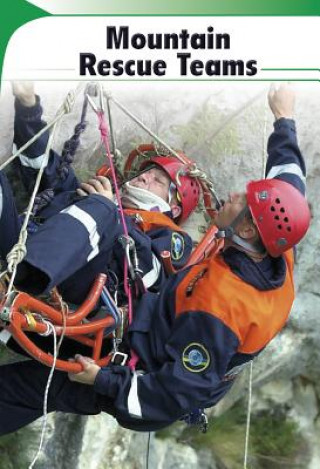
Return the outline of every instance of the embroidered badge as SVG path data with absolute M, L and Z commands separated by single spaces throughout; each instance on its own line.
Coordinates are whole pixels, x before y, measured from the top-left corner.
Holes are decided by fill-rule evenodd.
M 178 233 L 174 232 L 172 235 L 171 242 L 171 256 L 173 260 L 177 261 L 181 259 L 184 253 L 184 240 L 183 236 Z
M 195 372 L 202 372 L 208 368 L 210 364 L 210 357 L 209 353 L 206 348 L 202 345 L 198 343 L 190 343 L 183 351 L 182 357 L 182 361 L 184 366 L 188 371 Z

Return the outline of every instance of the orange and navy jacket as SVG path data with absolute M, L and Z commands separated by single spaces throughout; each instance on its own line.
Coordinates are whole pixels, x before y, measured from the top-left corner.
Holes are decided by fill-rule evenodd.
M 222 255 L 172 276 L 167 283 L 166 289 L 158 296 L 148 293 L 139 304 L 134 321 L 128 332 L 128 342 L 138 353 L 144 374 L 130 376 L 127 368 L 114 366 L 103 369 L 97 376 L 95 388 L 99 393 L 108 395 L 116 389 L 115 402 L 115 415 L 121 425 L 136 430 L 156 430 L 173 422 L 196 407 L 207 408 L 216 404 L 230 388 L 236 376 L 270 341 L 283 327 L 287 321 L 294 297 L 293 272 L 293 251 L 282 257 L 277 267 L 282 283 L 279 287 L 259 291 L 256 285 L 245 282 L 235 274 Z M 263 274 L 260 267 L 238 250 L 242 262 L 251 272 L 250 280 Z M 273 261 L 269 257 L 263 268 Z M 283 278 L 283 266 L 286 272 Z
M 284 326 L 288 318 L 294 297 L 293 270 L 293 250 L 277 258 L 266 257 L 260 262 L 255 262 L 244 253 L 231 246 L 217 257 L 188 268 L 169 278 L 160 294 L 147 293 L 140 302 L 126 337 L 127 343 L 136 351 L 140 358 L 139 368 L 143 371 L 133 373 L 126 367 L 111 365 L 99 371 L 94 386 L 106 406 L 112 402 L 114 414 L 121 425 L 136 430 L 155 430 L 168 425 L 197 408 L 207 408 L 215 405 L 231 387 L 236 376 L 254 357 L 258 355 Z M 281 119 L 275 123 L 275 129 L 268 142 L 267 174 L 286 180 L 303 192 L 305 171 L 304 163 L 297 143 L 293 121 Z

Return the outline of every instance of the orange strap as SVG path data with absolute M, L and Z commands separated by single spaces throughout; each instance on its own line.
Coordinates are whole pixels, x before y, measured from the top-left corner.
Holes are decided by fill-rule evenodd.
M 174 231 L 179 232 L 185 231 L 180 227 L 172 220 L 168 216 L 163 213 L 159 212 L 151 212 L 143 210 L 133 209 L 125 209 L 124 211 L 127 216 L 133 217 L 137 216 L 138 224 L 142 231 L 145 232 L 149 231 L 153 229 L 161 228 L 165 227 L 169 228 Z

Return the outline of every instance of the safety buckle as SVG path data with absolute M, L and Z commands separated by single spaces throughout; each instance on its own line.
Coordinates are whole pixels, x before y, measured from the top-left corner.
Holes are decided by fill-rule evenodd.
M 120 235 L 118 239 L 123 248 L 124 248 L 126 257 L 128 263 L 128 267 L 130 274 L 131 280 L 135 282 L 136 275 L 136 271 L 138 267 L 138 260 L 136 251 L 135 247 L 135 243 L 133 239 L 129 236 L 124 235 Z M 131 257 L 131 253 L 133 258 L 133 264 L 131 258 Z
M 207 433 L 209 424 L 208 418 L 206 414 L 203 409 L 203 411 L 201 413 L 199 421 L 199 426 L 200 430 L 203 434 Z
M 120 352 L 116 351 L 118 352 L 114 352 L 113 355 L 111 359 L 111 363 L 112 363 L 119 366 L 124 366 L 126 363 L 128 359 L 128 354 Z
M 12 308 L 13 300 L 14 300 L 16 296 L 16 292 L 14 289 L 7 297 L 5 301 L 4 300 L 0 306 L 0 320 L 1 320 L 6 323 L 10 321 L 12 312 Z

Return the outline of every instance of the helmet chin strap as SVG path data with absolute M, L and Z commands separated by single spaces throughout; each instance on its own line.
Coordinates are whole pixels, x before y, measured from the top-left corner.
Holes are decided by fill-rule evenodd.
M 166 212 L 171 211 L 171 207 L 165 200 L 153 193 L 147 190 L 131 185 L 129 181 L 123 185 L 124 190 L 123 194 L 123 198 L 128 200 L 138 208 L 144 210 L 153 211 Z
M 220 230 L 220 228 L 216 234 L 217 238 L 223 238 L 231 240 L 235 244 L 239 246 L 252 253 L 259 254 L 263 254 L 267 251 L 261 243 L 252 244 L 245 240 L 235 233 L 235 229 L 245 216 L 250 213 L 249 207 L 247 206 L 243 208 L 230 225 Z

